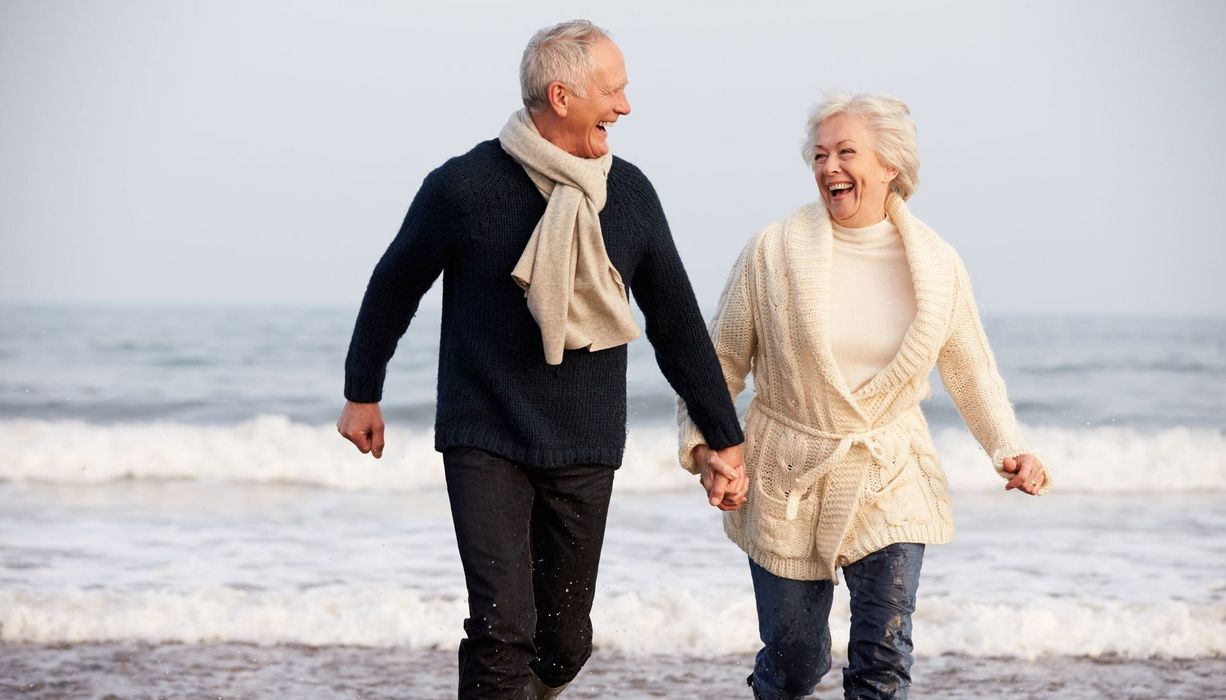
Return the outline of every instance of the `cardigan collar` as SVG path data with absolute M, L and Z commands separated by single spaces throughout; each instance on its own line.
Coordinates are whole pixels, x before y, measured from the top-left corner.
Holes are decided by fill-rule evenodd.
M 917 311 L 895 356 L 886 367 L 855 392 L 850 390 L 834 358 L 829 331 L 829 308 L 831 271 L 833 256 L 833 231 L 827 210 L 821 201 L 799 208 L 784 224 L 785 269 L 798 309 L 811 309 L 801 324 L 805 342 L 818 360 L 819 370 L 825 380 L 864 420 L 867 428 L 872 428 L 882 417 L 865 414 L 859 400 L 903 384 L 919 373 L 927 374 L 944 338 L 944 330 L 952 302 L 953 268 L 943 258 L 923 223 L 911 215 L 901 197 L 891 193 L 886 202 L 887 214 L 900 233 L 914 286 Z

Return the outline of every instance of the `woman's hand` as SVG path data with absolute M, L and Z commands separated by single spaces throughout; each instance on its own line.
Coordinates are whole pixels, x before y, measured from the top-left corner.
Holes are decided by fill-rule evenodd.
M 714 450 L 702 443 L 693 448 L 691 455 L 694 463 L 700 465 L 700 479 L 702 486 L 707 492 L 710 505 L 724 511 L 736 510 L 747 498 L 749 482 L 743 463 L 743 451 L 740 445 L 729 447 L 722 450 Z
M 1015 475 L 1005 486 L 1005 490 L 1019 489 L 1023 492 L 1032 495 L 1037 495 L 1046 485 L 1048 478 L 1046 469 L 1040 460 L 1032 454 L 1023 454 L 1013 458 L 1007 458 L 1003 460 L 1002 466 L 1005 471 Z

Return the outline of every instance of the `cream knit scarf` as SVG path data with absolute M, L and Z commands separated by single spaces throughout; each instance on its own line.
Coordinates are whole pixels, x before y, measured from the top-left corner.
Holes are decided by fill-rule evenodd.
M 498 136 L 502 147 L 524 169 L 548 204 L 511 276 L 524 289 L 528 307 L 541 330 L 546 362 L 552 366 L 562 363 L 564 349 L 586 348 L 597 351 L 626 344 L 641 334 L 632 317 L 624 284 L 605 249 L 599 215 L 606 202 L 607 177 L 612 161 L 611 153 L 596 159 L 581 158 L 565 152 L 539 135 L 526 109 L 514 112 Z

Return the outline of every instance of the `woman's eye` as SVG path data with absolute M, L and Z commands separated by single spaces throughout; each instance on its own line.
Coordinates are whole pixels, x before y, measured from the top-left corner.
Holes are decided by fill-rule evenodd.
M 819 162 L 823 160 L 827 157 L 826 154 L 822 154 L 820 153 L 816 155 L 814 160 Z
M 842 154 L 853 154 L 856 152 L 852 149 L 848 148 L 844 149 L 843 149 L 839 152 Z

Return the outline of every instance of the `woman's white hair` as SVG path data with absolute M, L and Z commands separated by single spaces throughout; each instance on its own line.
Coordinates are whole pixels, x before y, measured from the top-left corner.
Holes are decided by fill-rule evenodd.
M 522 99 L 525 106 L 529 111 L 538 112 L 548 108 L 548 85 L 555 81 L 561 82 L 567 89 L 581 97 L 586 97 L 586 86 L 593 76 L 596 66 L 591 47 L 600 40 L 609 39 L 608 32 L 586 20 L 573 20 L 539 30 L 530 40 L 521 58 L 520 75 Z
M 917 189 L 919 163 L 916 126 L 910 115 L 910 110 L 902 100 L 887 95 L 854 94 L 843 92 L 827 92 L 823 102 L 814 107 L 808 119 L 806 137 L 802 149 L 802 156 L 810 168 L 814 168 L 817 142 L 821 124 L 832 117 L 843 114 L 859 117 L 873 135 L 876 154 L 885 165 L 898 171 L 898 175 L 891 181 L 890 189 L 905 200 Z

